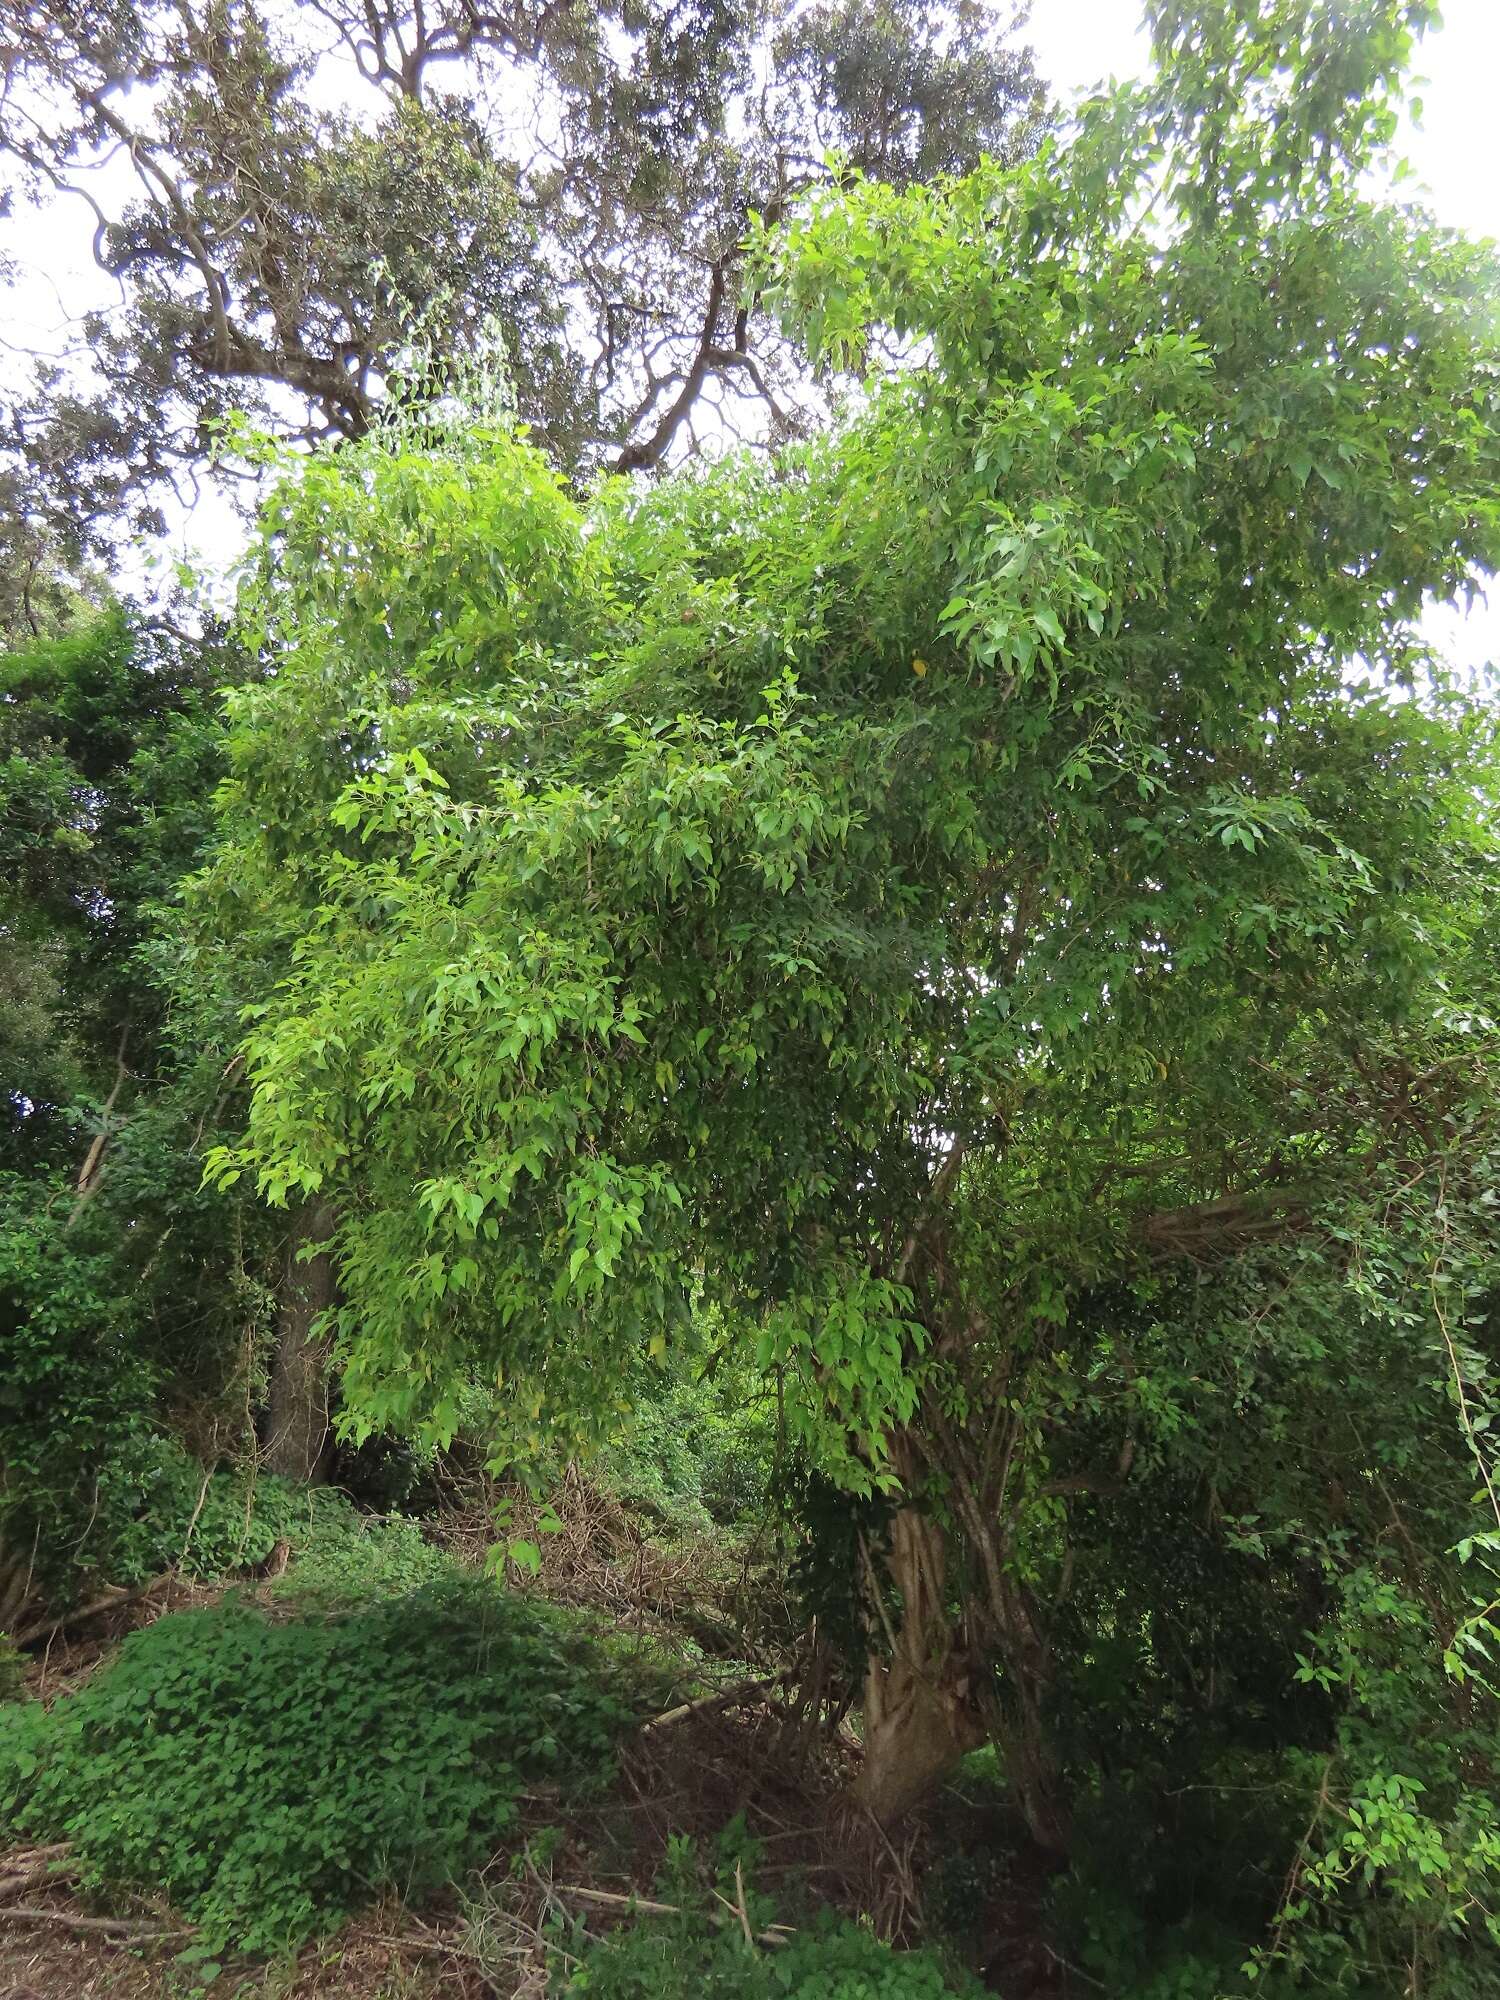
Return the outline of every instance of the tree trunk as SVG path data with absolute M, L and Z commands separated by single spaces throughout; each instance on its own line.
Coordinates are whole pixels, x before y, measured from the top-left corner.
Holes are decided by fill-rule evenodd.
M 883 1824 L 890 1824 L 927 1799 L 967 1752 L 986 1740 L 986 1731 L 973 1703 L 968 1660 L 957 1646 L 946 1601 L 943 1535 L 937 1523 L 909 1508 L 894 1516 L 888 1565 L 903 1599 L 899 1629 L 889 1632 L 890 1658 L 872 1657 L 867 1670 L 864 1715 L 864 1758 L 852 1795 Z M 879 1588 L 871 1564 L 868 1584 Z
M 999 1749 L 1016 1803 L 1037 1846 L 1050 1855 L 1066 1856 L 1071 1845 L 1071 1821 L 1046 1720 L 1046 1706 L 1052 1682 L 1052 1653 L 1025 1587 L 1005 1579 L 995 1640 L 1001 1668 L 990 1710 L 991 1733 Z
M 283 1268 L 275 1352 L 270 1380 L 267 1433 L 263 1456 L 267 1469 L 297 1483 L 317 1483 L 324 1473 L 330 1438 L 327 1372 L 330 1341 L 314 1329 L 319 1318 L 335 1301 L 335 1274 L 331 1256 L 325 1249 L 303 1259 L 299 1254 L 310 1245 L 326 1243 L 335 1223 L 332 1205 L 321 1199 L 309 1202 L 300 1213 L 290 1234 Z
M 1051 1855 L 1066 1856 L 1070 1846 L 1070 1817 L 1046 1720 L 1053 1683 L 1053 1657 L 1047 1632 L 1033 1595 L 1007 1562 L 1008 1530 L 998 1495 L 986 1495 L 958 1456 L 949 1437 L 947 1467 L 979 1585 L 968 1610 L 975 1644 L 988 1664 L 979 1699 L 987 1722 L 986 1736 L 999 1748 L 1017 1805 L 1037 1846 Z

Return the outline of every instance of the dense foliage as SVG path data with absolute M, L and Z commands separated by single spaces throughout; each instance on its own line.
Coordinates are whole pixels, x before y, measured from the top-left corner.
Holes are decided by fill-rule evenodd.
M 740 1934 L 695 1914 L 674 1922 L 642 1920 L 586 1951 L 581 1961 L 559 1977 L 555 1990 L 560 1996 L 593 1995 L 598 2000 L 733 2000 L 968 2000 L 983 1990 L 943 1966 L 934 1954 L 923 1951 L 894 1952 L 868 1932 L 848 1924 L 785 1937 L 779 1947 L 761 1951 L 747 1947 Z
M 92 1578 L 130 1582 L 152 1549 L 156 1568 L 191 1555 L 189 1529 L 203 1480 L 252 1436 L 250 1406 L 271 1310 L 262 1267 L 276 1228 L 201 1188 L 201 1150 L 230 1106 L 226 1078 L 236 1030 L 233 976 L 193 973 L 176 935 L 176 882 L 202 857 L 223 753 L 217 689 L 246 671 L 242 656 L 213 628 L 192 642 L 109 605 L 0 658 L 0 1397 L 0 1618 L 15 1630 L 46 1605 L 72 1601 Z M 190 1401 L 197 1430 L 187 1449 L 165 1417 Z
M 420 1897 L 488 1857 L 515 1816 L 515 1793 L 527 1781 L 600 1777 L 626 1711 L 605 1686 L 593 1651 L 545 1611 L 451 1580 L 338 1617 L 269 1624 L 258 1610 L 233 1604 L 165 1619 L 130 1638 L 106 1671 L 53 1708 L 12 1710 L 0 1759 L 0 1808 L 11 1828 L 42 1838 L 68 1837 L 87 1867 L 108 1879 L 166 1889 L 199 1924 L 205 1943 L 276 1951 L 391 1885 Z
M 1493 1715 L 1477 1667 L 1492 1612 L 1478 1575 L 1500 1520 L 1488 1492 L 1494 973 L 1491 717 L 1427 655 L 1415 619 L 1497 558 L 1494 271 L 1491 257 L 1365 190 L 1420 8 L 1352 13 L 1336 75 L 1302 10 L 1157 10 L 1158 78 L 1087 106 L 1072 138 L 1027 164 L 903 193 L 857 179 L 811 199 L 762 256 L 766 284 L 818 357 L 877 362 L 863 411 L 814 445 L 579 507 L 528 443 L 502 428 L 388 433 L 289 476 L 269 510 L 245 605 L 279 673 L 234 699 L 226 850 L 203 894 L 210 913 L 256 904 L 284 926 L 289 971 L 253 1028 L 248 1140 L 216 1157 L 222 1182 L 336 1205 L 340 1356 L 350 1422 L 451 1435 L 461 1383 L 496 1381 L 514 1456 L 618 1426 L 638 1360 L 692 1347 L 709 1301 L 724 1335 L 777 1377 L 790 1435 L 836 1483 L 904 1495 L 886 1536 L 897 1597 L 871 1635 L 863 1798 L 898 1815 L 975 1740 L 995 1738 L 1035 1839 L 1069 1852 L 1124 1791 L 1149 1813 L 1161 1745 L 1201 1774 L 1266 1751 L 1308 1835 L 1266 1871 L 1261 1909 L 1282 1958 L 1375 1967 L 1389 1908 L 1414 1967 L 1487 1960 Z M 1360 1882 L 1386 1899 L 1327 1936 L 1316 1926 Z M 1196 1579 L 1165 1552 L 1197 1545 Z
M 66 1831 L 100 1874 L 168 1887 L 218 1940 L 268 1945 L 350 1907 L 359 1881 L 435 1889 L 497 1843 L 542 1745 L 600 1767 L 613 1723 L 609 1675 L 523 1606 L 422 1588 L 445 1560 L 400 1522 L 366 1546 L 347 1508 L 248 1477 L 253 1456 L 312 1481 L 335 1467 L 381 1495 L 484 1493 L 515 1578 L 549 1572 L 531 1532 L 629 1544 L 639 1614 L 744 1650 L 788 1769 L 854 1767 L 851 1826 L 957 1828 L 927 1912 L 1001 1895 L 1010 1858 L 1031 1855 L 1037 1928 L 1083 1980 L 1135 2000 L 1298 1991 L 1478 2000 L 1500 1973 L 1500 1574 L 1496 708 L 1424 642 L 1425 607 L 1459 600 L 1500 563 L 1500 276 L 1494 257 L 1380 186 L 1424 0 L 1154 0 L 1155 74 L 1099 97 L 1029 158 L 976 157 L 1005 80 L 958 9 L 950 66 L 893 62 L 902 9 L 808 10 L 785 72 L 850 145 L 710 263 L 712 313 L 766 319 L 844 395 L 821 433 L 657 481 L 579 478 L 587 450 L 413 359 L 319 451 L 239 439 L 275 476 L 241 583 L 222 727 L 177 653 L 112 613 L 0 662 L 11 1125 L 0 1204 L 0 1327 L 12 1365 L 0 1409 L 0 1615 L 153 1567 L 240 1568 L 251 1532 L 296 1547 L 324 1623 L 236 1607 L 163 1620 L 53 1711 L 24 1710 L 2 1790 L 24 1831 Z M 739 1880 L 676 1922 L 567 1946 L 563 1991 L 938 1994 L 947 1974 L 853 1929 L 758 1952 Z M 724 1630 L 685 1585 L 697 1543 L 782 1565 L 776 1615 Z M 330 6 L 407 121 L 434 115 L 422 79 L 448 48 Z M 610 60 L 563 9 L 535 47 L 596 147 Z M 632 23 L 694 107 L 664 171 L 687 173 L 740 17 L 695 70 L 648 10 Z M 656 1534 L 678 1551 L 678 1588 L 644 1582 Z M 618 432 L 625 470 L 669 454 Z

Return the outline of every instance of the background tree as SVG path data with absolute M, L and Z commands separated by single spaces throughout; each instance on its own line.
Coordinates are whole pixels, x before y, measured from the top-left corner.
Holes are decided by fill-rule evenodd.
M 899 183 L 1033 145 L 1042 102 L 1029 58 L 987 8 L 866 0 L 794 10 L 753 0 L 673 0 L 486 10 L 467 5 L 349 5 L 333 0 L 270 13 L 249 0 L 155 0 L 148 6 L 0 10 L 5 83 L 0 137 L 19 199 L 80 203 L 92 214 L 94 256 L 120 296 L 80 329 L 94 360 L 52 359 L 12 398 L 6 421 L 11 467 L 31 536 L 55 535 L 71 554 L 91 530 L 159 528 L 162 499 L 202 476 L 218 422 L 237 409 L 302 440 L 357 438 L 414 339 L 447 363 L 498 350 L 521 414 L 559 467 L 650 468 L 737 426 L 778 435 L 802 422 L 811 391 L 796 354 L 743 294 L 741 247 L 751 210 L 777 214 L 836 146 Z
M 236 992 L 225 976 L 196 964 L 177 933 L 176 883 L 203 855 L 222 758 L 219 687 L 245 672 L 243 656 L 218 632 L 191 639 L 108 603 L 78 618 L 69 631 L 0 654 L 0 955 L 5 1005 L 0 1040 L 0 1361 L 0 1616 L 12 1632 L 97 1580 L 137 1580 L 186 1553 L 195 1502 L 218 1464 L 255 1452 L 252 1411 L 270 1302 L 266 1279 L 278 1227 L 201 1187 L 203 1145 L 232 1126 Z

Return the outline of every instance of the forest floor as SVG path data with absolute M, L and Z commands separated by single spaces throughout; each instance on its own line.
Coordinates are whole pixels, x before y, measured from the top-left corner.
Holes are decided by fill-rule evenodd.
M 204 1964 L 186 1922 L 162 1902 L 91 1892 L 66 1878 L 66 1857 L 19 1847 L 0 1855 L 0 2000 L 545 2000 L 563 1941 L 593 1936 L 656 1902 L 673 1842 L 711 1842 L 732 1822 L 756 1845 L 758 1892 L 856 1915 L 893 1944 L 961 1935 L 965 1960 L 1004 2000 L 1063 2000 L 1086 1991 L 1041 1942 L 1044 1880 L 1029 1868 L 1003 1798 L 985 1779 L 952 1791 L 893 1838 L 847 1804 L 847 1784 L 859 1752 L 850 1733 L 810 1732 L 756 1663 L 704 1654 L 732 1618 L 733 1577 L 708 1590 L 687 1549 L 654 1539 L 593 1494 L 577 1495 L 535 1588 L 639 1633 L 659 1650 L 677 1646 L 692 1664 L 686 1705 L 625 1741 L 615 1784 L 576 1810 L 540 1796 L 487 1870 L 416 1910 L 389 1896 L 294 1954 L 268 1963 Z M 127 1631 L 217 1594 L 201 1584 L 155 1595 L 72 1638 L 63 1633 L 27 1667 L 25 1692 L 47 1701 L 76 1689 L 107 1663 Z M 482 1522 L 452 1520 L 442 1538 L 457 1559 L 472 1561 L 486 1539 Z M 292 1574 L 254 1592 L 274 1616 L 297 1582 Z

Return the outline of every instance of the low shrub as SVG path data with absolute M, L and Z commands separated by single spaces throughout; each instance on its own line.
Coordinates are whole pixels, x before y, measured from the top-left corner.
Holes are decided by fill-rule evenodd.
M 282 1537 L 295 1536 L 307 1517 L 305 1491 L 277 1477 L 224 1467 L 206 1475 L 204 1466 L 174 1437 L 149 1431 L 124 1441 L 100 1469 L 100 1512 L 112 1525 L 107 1567 L 108 1581 L 132 1585 L 173 1567 L 198 1579 L 216 1579 L 263 1564 Z
M 588 1948 L 556 1978 L 552 1991 L 568 2000 L 588 1994 L 594 2000 L 983 2000 L 982 1989 L 960 1974 L 949 1971 L 933 1951 L 896 1951 L 853 1923 L 831 1921 L 793 1936 L 782 1949 L 750 1948 L 741 1933 L 697 1916 L 668 1920 L 642 1920 L 620 1928 Z
M 275 1595 L 327 1610 L 343 1607 L 352 1609 L 377 1598 L 398 1596 L 463 1574 L 454 1557 L 426 1540 L 417 1521 L 398 1515 L 375 1516 L 360 1512 L 338 1490 L 301 1490 L 297 1517 L 284 1529 L 295 1559 L 289 1574 L 275 1587 Z
M 167 1617 L 130 1637 L 109 1666 L 51 1709 L 13 1708 L 0 1747 L 0 1828 L 25 1838 L 69 1839 L 90 1877 L 166 1891 L 200 1927 L 206 1946 L 273 1952 L 329 1924 L 386 1886 L 419 1898 L 489 1857 L 515 1818 L 517 1790 L 542 1776 L 582 1783 L 604 1776 L 625 1710 L 619 1683 L 600 1655 L 555 1613 L 477 1582 L 451 1581 L 340 1618 L 276 1623 L 241 1601 Z
M 773 1903 L 752 1885 L 764 1851 L 738 1814 L 723 1827 L 707 1852 L 686 1836 L 669 1839 L 660 1889 L 675 1914 L 637 1919 L 596 1940 L 574 1937 L 551 1986 L 558 1998 L 589 1995 L 598 2000 L 982 2000 L 982 1990 L 965 1974 L 951 1970 L 934 1951 L 895 1951 L 865 1929 L 823 1910 L 808 1927 L 770 1931 Z

